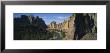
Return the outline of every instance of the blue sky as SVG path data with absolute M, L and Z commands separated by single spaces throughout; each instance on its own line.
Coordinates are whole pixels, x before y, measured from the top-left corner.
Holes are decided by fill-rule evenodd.
M 60 23 L 63 22 L 63 21 L 71 16 L 72 16 L 73 13 L 14 13 L 14 17 L 20 17 L 22 15 L 27 15 L 38 16 L 44 20 L 47 25 L 51 23 L 52 21 L 56 21 L 56 23 Z

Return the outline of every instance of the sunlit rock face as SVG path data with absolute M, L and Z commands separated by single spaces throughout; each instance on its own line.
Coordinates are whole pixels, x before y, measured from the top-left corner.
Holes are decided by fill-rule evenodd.
M 73 25 L 75 25 L 74 20 L 75 20 L 75 16 L 71 16 L 69 20 L 69 28 L 67 34 L 67 36 L 68 34 L 67 39 L 72 39 L 70 40 L 74 39 L 75 26 Z
M 53 21 L 53 23 L 52 21 L 48 27 L 50 29 L 57 29 L 57 25 L 55 21 Z
M 58 30 L 65 32 L 65 36 L 66 35 L 63 39 L 71 40 L 74 39 L 74 35 L 75 29 L 74 24 L 75 16 L 71 16 L 66 20 L 64 20 L 64 22 L 58 24 L 57 25 L 55 21 L 51 22 L 49 26 L 48 27 L 49 29 L 53 29 Z

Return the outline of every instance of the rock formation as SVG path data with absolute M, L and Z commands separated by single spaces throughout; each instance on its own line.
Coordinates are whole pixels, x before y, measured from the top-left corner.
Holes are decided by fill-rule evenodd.
M 47 27 L 50 29 L 54 29 L 59 30 L 65 32 L 65 36 L 66 35 L 63 39 L 65 40 L 65 39 L 69 40 L 73 40 L 74 38 L 74 40 L 87 39 L 96 39 L 97 34 L 96 36 L 97 28 L 97 20 L 96 13 L 75 13 L 66 20 L 64 20 L 64 22 L 58 24 L 57 25 L 55 21 L 50 24 L 52 26 Z M 92 38 L 84 38 L 86 37 L 94 37 Z
M 47 25 L 45 23 L 42 18 L 39 18 L 37 15 L 35 18 L 34 16 L 26 16 L 26 15 L 21 15 L 21 17 L 20 18 L 14 18 L 14 38 L 15 40 L 20 40 L 21 39 L 22 40 L 22 39 L 32 39 L 31 37 L 38 37 L 38 35 L 40 35 L 41 32 L 43 37 L 43 34 L 46 34 L 46 28 L 47 28 Z M 37 34 L 39 34 L 37 35 Z M 40 36 L 41 37 L 41 36 Z M 37 39 L 37 38 L 36 38 Z
M 94 37 L 93 39 L 96 39 L 97 34 L 96 36 L 97 23 L 96 20 L 97 22 L 96 15 L 95 13 L 86 13 L 88 14 L 84 13 L 86 14 L 80 13 L 76 13 L 75 19 L 74 23 L 75 21 L 75 34 L 74 35 L 75 39 L 74 37 L 75 40 L 78 39 L 76 40 L 85 39 L 84 37 L 86 37 L 86 39 L 91 39 L 91 37 Z M 90 36 L 90 37 L 88 37 L 86 36 Z M 89 34 L 90 35 L 88 35 L 88 34 Z
M 74 35 L 75 29 L 74 24 L 75 16 L 71 16 L 66 20 L 64 20 L 64 22 L 57 24 L 56 24 L 55 20 L 53 23 L 52 21 L 48 28 L 51 29 L 54 29 L 65 32 L 65 35 L 67 36 L 63 37 L 64 40 L 68 39 L 66 40 L 70 40 L 74 39 Z M 54 27 L 55 28 L 53 28 L 53 27 Z

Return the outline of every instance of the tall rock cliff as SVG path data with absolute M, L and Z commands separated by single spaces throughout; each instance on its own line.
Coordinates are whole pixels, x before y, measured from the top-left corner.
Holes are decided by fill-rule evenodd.
M 93 40 L 98 38 L 96 37 L 97 35 L 96 36 L 97 29 L 97 21 L 96 14 L 94 13 L 76 13 L 75 16 L 75 22 L 74 20 L 75 24 L 75 32 L 74 36 L 75 38 L 73 39 L 77 40 L 81 40 L 80 39 L 84 40 L 89 39 L 91 40 L 92 38 Z
M 75 16 L 70 16 L 68 20 L 68 25 L 67 23 L 68 27 L 67 28 L 69 29 L 65 30 L 66 34 L 65 32 L 66 35 L 64 39 L 70 40 L 74 39 L 75 25 L 74 27 L 75 22 L 74 24 Z
M 42 38 L 46 33 L 47 29 L 46 31 L 47 26 L 43 20 L 41 17 L 40 19 L 37 15 L 36 17 L 32 16 L 21 15 L 21 17 L 19 18 L 14 18 L 14 39 L 16 40 L 20 40 L 27 39 L 25 40 L 32 39 L 38 39 Z M 39 36 L 40 38 L 38 38 Z

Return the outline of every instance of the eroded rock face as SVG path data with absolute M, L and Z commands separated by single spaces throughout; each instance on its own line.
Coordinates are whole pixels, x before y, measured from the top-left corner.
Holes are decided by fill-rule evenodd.
M 75 39 L 79 40 L 83 38 L 84 38 L 85 34 L 87 37 L 88 32 L 90 36 L 92 37 L 94 35 L 90 35 L 92 32 L 92 34 L 96 33 L 97 26 L 96 21 L 97 21 L 96 18 L 96 14 L 94 13 L 82 14 L 84 13 L 79 13 L 74 15 L 76 15 L 75 18 L 75 22 L 74 20 L 75 24 L 75 32 L 74 36 L 75 38 L 73 39 L 77 40 Z M 94 36 L 94 37 L 95 37 L 96 36 Z
M 64 22 L 57 24 L 55 23 L 57 22 L 51 22 L 48 28 L 50 29 L 54 29 L 65 32 L 65 37 L 62 38 L 65 40 L 73 40 L 74 38 L 75 26 L 74 27 L 75 22 L 74 24 L 75 16 L 71 16 L 66 20 L 64 20 Z
M 67 30 L 66 31 L 65 35 L 66 33 L 66 37 L 64 39 L 70 40 L 74 39 L 75 25 L 74 27 L 75 22 L 74 24 L 75 16 L 71 16 L 68 21 L 69 21 L 68 24 L 69 25 Z

